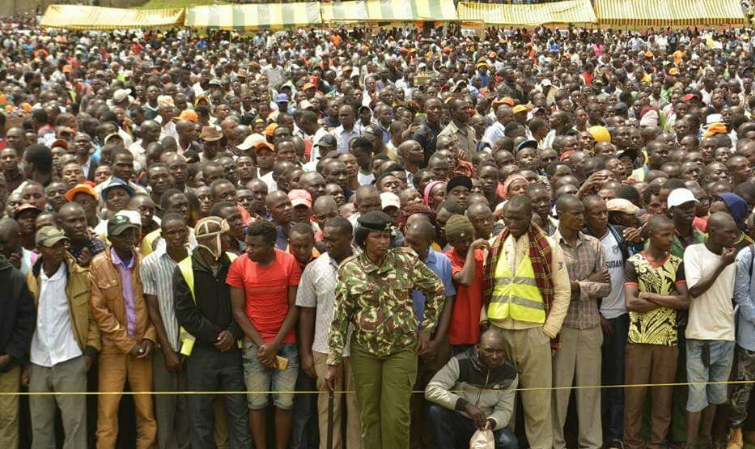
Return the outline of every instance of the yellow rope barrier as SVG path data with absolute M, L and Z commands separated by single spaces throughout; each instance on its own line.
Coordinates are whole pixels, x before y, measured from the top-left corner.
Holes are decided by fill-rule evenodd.
M 0 396 L 29 396 L 94 395 L 212 395 L 271 394 L 314 394 L 327 393 L 327 391 L 311 390 L 307 391 L 145 391 L 109 392 L 0 392 Z M 755 384 L 755 380 L 740 381 L 700 382 L 665 383 L 657 384 L 639 384 L 605 385 L 550 387 L 515 388 L 511 390 L 518 392 L 526 391 L 599 389 L 669 387 L 699 385 L 726 385 Z M 501 389 L 466 389 L 462 390 L 449 390 L 453 393 L 489 391 L 501 392 Z M 334 394 L 354 394 L 354 391 L 335 391 Z M 413 390 L 411 394 L 424 394 L 425 390 Z

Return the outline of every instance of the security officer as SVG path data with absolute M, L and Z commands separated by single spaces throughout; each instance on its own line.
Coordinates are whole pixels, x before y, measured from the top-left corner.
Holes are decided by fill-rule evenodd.
M 357 397 L 362 413 L 362 434 L 364 447 L 379 449 L 408 449 L 410 441 L 410 414 L 409 403 L 412 387 L 417 375 L 417 354 L 427 346 L 445 300 L 443 285 L 435 274 L 413 253 L 391 247 L 393 223 L 388 215 L 377 210 L 361 216 L 354 240 L 364 251 L 359 255 L 346 259 L 339 269 L 336 290 L 334 318 L 330 330 L 328 367 L 325 380 L 333 391 L 349 325 L 355 325 L 351 345 L 351 362 Z M 419 326 L 415 317 L 412 299 L 412 290 L 422 291 L 426 297 L 424 317 Z

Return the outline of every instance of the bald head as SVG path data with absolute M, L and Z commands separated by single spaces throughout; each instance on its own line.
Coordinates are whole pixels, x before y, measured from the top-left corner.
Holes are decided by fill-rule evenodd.
M 421 220 L 420 221 L 416 221 L 409 226 L 407 230 L 407 236 L 411 235 L 413 237 L 422 241 L 428 242 L 432 242 L 435 238 L 435 228 L 429 221 Z
M 570 195 L 561 195 L 556 202 L 556 208 L 557 212 L 566 212 L 582 206 L 581 201 L 574 195 Z

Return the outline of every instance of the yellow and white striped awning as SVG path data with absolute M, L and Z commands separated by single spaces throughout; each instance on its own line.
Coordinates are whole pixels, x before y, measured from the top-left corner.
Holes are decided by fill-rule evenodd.
M 584 23 L 596 23 L 596 15 L 589 0 L 568 0 L 560 2 L 533 4 L 499 4 L 464 2 L 458 3 L 458 15 L 460 20 L 472 22 L 481 21 L 487 25 L 496 26 L 508 25 L 517 26 L 533 26 L 549 24 Z M 650 2 L 654 2 L 659 0 L 644 0 Z
M 299 3 L 280 3 L 208 6 L 195 6 L 186 8 L 186 27 L 230 30 L 279 29 L 285 28 L 315 26 L 322 24 L 319 4 L 315 2 L 303 2 Z
M 453 0 L 367 0 L 365 1 L 353 1 L 326 3 L 321 4 L 323 23 L 350 23 L 364 21 L 383 22 L 453 21 L 458 20 Z
M 601 26 L 659 27 L 676 26 L 697 26 L 729 24 L 733 25 L 744 24 L 746 20 L 738 0 L 595 0 L 595 12 Z
M 104 30 L 125 29 L 168 28 L 175 26 L 182 26 L 184 22 L 184 8 L 148 10 L 109 8 L 78 5 L 50 5 L 47 9 L 40 24 L 43 27 L 68 29 L 73 30 Z

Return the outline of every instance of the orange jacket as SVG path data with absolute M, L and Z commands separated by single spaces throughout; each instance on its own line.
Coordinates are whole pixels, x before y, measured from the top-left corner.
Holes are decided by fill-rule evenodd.
M 101 332 L 102 345 L 101 354 L 128 354 L 138 342 L 139 344 L 144 338 L 156 342 L 156 336 L 154 328 L 149 318 L 146 302 L 143 295 L 142 283 L 139 271 L 141 256 L 135 252 L 136 259 L 131 272 L 131 279 L 136 311 L 136 323 L 134 335 L 130 336 L 127 331 L 126 309 L 122 289 L 122 284 L 119 269 L 114 265 L 109 248 L 97 256 L 91 261 L 89 275 L 91 283 L 91 296 L 90 301 L 93 315 Z

